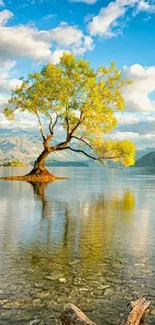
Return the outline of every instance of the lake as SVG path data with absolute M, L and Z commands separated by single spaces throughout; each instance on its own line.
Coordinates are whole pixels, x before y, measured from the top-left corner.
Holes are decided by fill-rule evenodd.
M 25 182 L 18 182 L 0 181 L 0 325 L 30 325 L 37 324 L 41 325 L 60 324 L 59 317 L 65 304 L 69 302 L 75 303 L 93 320 L 99 325 L 117 324 L 127 307 L 127 303 L 141 295 L 152 300 L 151 311 L 155 313 L 155 169 L 127 168 L 128 169 L 82 168 L 51 168 L 55 175 L 68 177 L 68 180 L 61 180 L 46 184 L 33 184 Z M 0 168 L 0 175 L 19 175 L 24 174 L 29 170 L 24 168 L 10 168 Z M 155 324 L 155 318 L 150 313 L 147 319 L 147 324 Z

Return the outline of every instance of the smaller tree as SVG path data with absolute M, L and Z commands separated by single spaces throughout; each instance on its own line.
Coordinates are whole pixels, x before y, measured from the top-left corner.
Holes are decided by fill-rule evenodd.
M 117 126 L 117 120 L 114 114 L 117 110 L 124 111 L 124 100 L 121 94 L 121 89 L 126 83 L 113 61 L 109 68 L 103 67 L 99 67 L 96 72 L 90 65 L 90 63 L 81 59 L 76 59 L 73 54 L 64 53 L 59 64 L 55 65 L 49 63 L 39 72 L 29 74 L 28 78 L 22 82 L 21 86 L 12 91 L 10 101 L 9 99 L 10 106 L 5 108 L 4 113 L 8 118 L 13 118 L 15 110 L 18 109 L 22 112 L 27 111 L 36 116 L 41 134 L 44 149 L 35 162 L 32 170 L 29 175 L 37 175 L 42 177 L 50 175 L 48 171 L 45 167 L 45 161 L 48 155 L 55 151 L 68 150 L 81 153 L 94 160 L 104 163 L 108 160 L 119 162 L 125 166 L 129 166 L 134 164 L 135 150 L 134 144 L 127 140 L 123 141 L 117 141 L 105 140 L 105 135 Z M 56 126 L 63 126 L 65 134 L 64 141 L 57 144 L 52 143 L 53 139 L 56 134 Z M 77 141 L 83 148 L 75 148 L 73 142 Z M 45 135 L 44 126 L 48 124 L 48 134 Z

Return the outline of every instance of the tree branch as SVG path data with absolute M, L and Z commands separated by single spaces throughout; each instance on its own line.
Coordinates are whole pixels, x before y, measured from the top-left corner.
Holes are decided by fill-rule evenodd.
M 56 112 L 56 116 L 54 124 L 52 118 L 49 114 L 48 116 L 50 120 L 49 129 L 49 130 L 52 136 L 54 132 L 54 127 L 55 127 L 58 121 L 59 116 L 58 115 Z
M 69 136 L 71 138 L 74 133 L 79 126 L 83 121 L 82 116 L 83 116 L 83 112 L 81 112 L 80 117 L 77 123 L 70 133 L 68 138 L 69 140 Z M 89 105 L 89 107 L 93 104 L 93 100 L 92 99 Z M 103 89 L 102 90 L 106 87 L 105 86 L 101 88 Z M 101 92 L 100 90 L 99 95 Z
M 70 146 L 60 147 L 58 145 L 56 151 L 61 150 L 68 149 L 74 152 L 81 153 L 85 155 L 89 158 L 94 159 L 92 160 L 98 161 L 104 164 L 105 164 L 105 160 L 110 159 L 108 160 L 112 159 L 121 158 L 121 156 L 116 156 L 118 157 L 114 156 L 104 157 L 106 156 L 100 157 L 95 157 L 89 154 L 82 150 L 78 149 L 71 148 Z
M 81 112 L 80 117 L 77 123 L 70 133 L 70 138 L 71 138 L 73 134 L 81 123 L 82 123 L 83 119 L 82 120 L 83 112 Z
M 54 128 L 56 125 L 58 121 L 59 116 L 58 115 L 56 112 L 56 117 L 55 121 L 52 126 L 52 135 L 54 131 Z
M 83 142 L 84 143 L 91 149 L 93 149 L 91 145 L 86 141 L 83 139 L 76 136 L 72 136 L 72 138 L 74 138 L 78 140 Z
M 44 142 L 46 138 L 45 139 L 43 128 L 40 117 L 38 112 L 36 112 L 36 113 L 38 120 L 40 130 L 43 140 Z
M 68 115 L 67 109 L 68 110 L 66 107 L 66 118 L 64 119 L 66 119 L 67 133 L 67 139 L 69 139 L 70 135 L 69 136 L 70 129 Z

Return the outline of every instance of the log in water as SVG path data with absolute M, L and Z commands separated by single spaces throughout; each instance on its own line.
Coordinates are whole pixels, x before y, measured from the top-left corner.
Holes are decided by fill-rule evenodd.
M 73 304 L 68 304 L 63 312 L 61 316 L 61 319 L 62 325 L 97 325 L 89 319 L 80 309 Z M 135 302 L 131 302 L 131 310 L 130 310 L 128 315 L 124 315 L 126 317 L 121 320 L 120 325 L 139 325 L 142 318 L 145 312 L 149 307 L 151 302 L 145 299 L 146 298 L 140 298 L 142 299 L 137 299 Z

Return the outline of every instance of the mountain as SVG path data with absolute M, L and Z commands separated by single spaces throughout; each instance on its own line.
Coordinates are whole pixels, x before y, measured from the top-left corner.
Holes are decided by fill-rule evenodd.
M 5 136 L 1 136 L 3 137 L 0 137 L 0 164 L 10 161 L 14 161 L 18 160 L 25 163 L 30 163 L 32 164 L 36 159 L 43 149 L 43 147 L 41 141 L 32 139 L 16 137 Z M 56 152 L 52 153 L 47 160 L 47 165 L 50 166 L 50 165 L 57 166 L 57 165 L 62 166 L 66 165 L 69 166 L 87 166 L 90 161 L 87 157 L 82 154 L 73 152 L 68 150 L 63 150 L 65 151 Z
M 136 161 L 140 159 L 142 157 L 148 154 L 149 153 L 154 152 L 155 150 L 155 148 L 151 147 L 147 147 L 149 148 L 146 148 L 142 150 L 137 150 L 136 153 Z
M 136 167 L 155 167 L 155 152 L 151 152 L 147 154 L 136 161 L 135 166 Z

